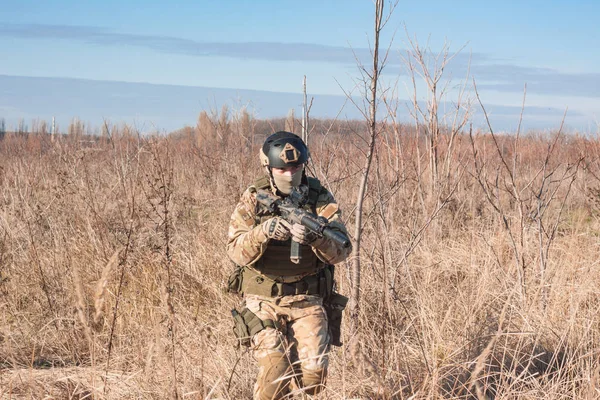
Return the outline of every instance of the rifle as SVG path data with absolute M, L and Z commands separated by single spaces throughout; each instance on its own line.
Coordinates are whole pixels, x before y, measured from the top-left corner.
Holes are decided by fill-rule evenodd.
M 290 194 L 286 198 L 281 198 L 268 191 L 261 189 L 257 191 L 256 197 L 257 201 L 261 206 L 261 213 L 278 215 L 291 224 L 297 223 L 303 225 L 310 231 L 317 234 L 318 237 L 324 237 L 332 240 L 339 244 L 344 248 L 348 248 L 351 244 L 350 240 L 343 234 L 331 228 L 329 222 L 325 217 L 319 216 L 302 208 L 308 202 L 308 187 L 302 186 L 298 188 L 293 188 Z M 293 241 L 291 242 L 290 260 L 298 265 L 302 257 L 299 242 Z

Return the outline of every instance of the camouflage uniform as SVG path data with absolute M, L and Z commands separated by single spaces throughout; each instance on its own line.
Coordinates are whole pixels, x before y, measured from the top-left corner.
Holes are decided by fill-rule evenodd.
M 322 390 L 327 375 L 329 338 L 327 317 L 323 304 L 323 299 L 320 295 L 306 294 L 285 295 L 272 297 L 248 293 L 244 293 L 245 306 L 263 321 L 274 320 L 277 328 L 267 327 L 251 337 L 251 348 L 259 366 L 259 371 L 254 390 L 254 399 L 279 399 L 285 396 L 294 385 L 303 388 L 306 393 L 315 394 Z M 263 231 L 260 222 L 261 218 L 257 216 L 257 204 L 254 187 L 244 192 L 232 215 L 228 233 L 227 251 L 229 256 L 237 265 L 244 266 L 255 273 L 260 274 L 255 265 L 262 257 L 271 242 Z M 344 248 L 327 238 L 320 238 L 311 244 L 312 250 L 320 260 L 318 265 L 333 264 L 343 261 L 349 254 L 352 248 Z M 340 222 L 341 213 L 331 193 L 324 188 L 319 193 L 314 209 L 317 214 L 328 219 L 332 228 L 346 234 L 345 226 Z M 276 277 L 278 282 L 290 283 L 297 282 L 316 272 L 303 274 L 291 274 Z

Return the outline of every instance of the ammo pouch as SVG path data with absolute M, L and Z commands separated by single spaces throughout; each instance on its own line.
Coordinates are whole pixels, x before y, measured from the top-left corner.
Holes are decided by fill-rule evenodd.
M 349 300 L 347 297 L 335 292 L 332 292 L 331 296 L 325 301 L 323 305 L 326 311 L 328 319 L 328 324 L 330 339 L 330 344 L 338 347 L 342 346 L 341 337 L 341 325 L 343 312 Z
M 254 270 L 250 268 L 234 265 L 234 269 L 228 278 L 227 289 L 228 293 L 241 294 L 251 294 L 269 297 L 273 297 L 302 294 L 311 295 L 317 295 L 324 298 L 327 298 L 333 285 L 333 276 L 331 270 L 325 268 L 313 275 L 307 276 L 297 282 L 287 283 L 278 282 L 270 277 Z
M 251 345 L 251 338 L 257 333 L 268 327 L 275 329 L 277 329 L 276 323 L 272 320 L 262 320 L 247 308 L 245 307 L 240 311 L 234 309 L 230 310 L 234 319 L 234 324 L 233 331 L 238 340 L 241 345 L 248 347 Z
M 302 294 L 317 295 L 323 298 L 323 306 L 327 314 L 330 344 L 334 346 L 342 346 L 341 337 L 341 324 L 343 312 L 348 302 L 348 298 L 334 291 L 334 269 L 333 265 L 328 265 L 313 275 L 307 276 L 299 281 L 291 283 L 280 283 L 250 268 L 236 266 L 228 280 L 228 292 L 240 294 L 245 293 L 271 297 Z M 250 346 L 250 337 L 267 327 L 277 328 L 273 320 L 262 321 L 256 315 L 246 308 L 239 311 L 231 310 L 235 321 L 234 332 L 242 345 Z
M 330 268 L 327 267 L 322 269 L 315 274 L 307 276 L 298 281 L 289 283 L 279 282 L 250 268 L 243 268 L 241 273 L 242 281 L 241 285 L 243 293 L 271 297 L 298 295 L 302 294 L 319 296 L 323 298 L 327 298 L 333 285 L 333 276 Z

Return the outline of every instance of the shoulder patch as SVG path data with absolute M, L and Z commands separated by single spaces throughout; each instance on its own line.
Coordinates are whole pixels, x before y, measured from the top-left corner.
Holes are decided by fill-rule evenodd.
M 323 216 L 329 220 L 339 209 L 339 207 L 337 203 L 330 203 L 322 209 L 319 213 L 319 216 Z

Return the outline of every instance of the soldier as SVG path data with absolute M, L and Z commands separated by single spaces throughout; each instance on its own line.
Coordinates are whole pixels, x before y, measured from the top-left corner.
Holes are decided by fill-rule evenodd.
M 281 399 L 295 387 L 312 396 L 323 389 L 327 373 L 329 344 L 340 345 L 339 334 L 342 311 L 348 299 L 334 292 L 333 265 L 346 259 L 351 251 L 351 246 L 345 247 L 332 240 L 317 234 L 300 224 L 290 224 L 280 216 L 266 213 L 257 201 L 257 190 L 267 190 L 284 200 L 295 188 L 308 189 L 308 199 L 303 208 L 327 220 L 331 228 L 347 240 L 347 232 L 340 219 L 341 213 L 331 193 L 314 178 L 307 177 L 304 168 L 309 156 L 308 148 L 300 137 L 292 133 L 281 131 L 268 136 L 260 152 L 260 161 L 267 174 L 252 185 L 244 192 L 232 215 L 228 233 L 227 253 L 238 267 L 228 282 L 230 290 L 244 294 L 244 302 L 239 310 L 233 310 L 236 334 L 242 343 L 251 347 L 253 356 L 260 366 L 254 390 L 254 399 Z M 292 240 L 299 243 L 302 257 L 298 263 L 291 262 L 290 253 Z

